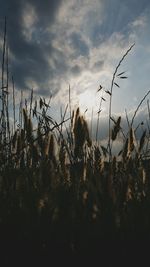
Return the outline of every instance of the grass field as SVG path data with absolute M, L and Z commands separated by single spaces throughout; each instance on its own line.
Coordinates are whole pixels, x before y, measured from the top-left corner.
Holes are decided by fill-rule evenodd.
M 150 239 L 150 196 L 149 133 L 146 129 L 142 131 L 140 139 L 136 138 L 135 128 L 133 127 L 134 119 L 141 105 L 148 95 L 150 91 L 144 96 L 136 110 L 131 121 L 128 125 L 128 130 L 125 136 L 121 125 L 121 116 L 112 121 L 111 105 L 116 76 L 125 77 L 119 73 L 119 67 L 133 46 L 130 47 L 117 66 L 113 75 L 110 91 L 106 92 L 110 95 L 108 144 L 105 148 L 96 140 L 91 140 L 89 129 L 86 119 L 80 112 L 79 108 L 73 111 L 69 102 L 59 124 L 50 115 L 50 103 L 43 98 L 35 102 L 33 91 L 31 93 L 30 101 L 24 105 L 21 98 L 19 111 L 15 107 L 15 89 L 13 84 L 12 97 L 8 80 L 7 49 L 4 41 L 1 100 L 0 131 L 0 231 L 2 251 L 8 252 L 15 260 L 19 254 L 26 260 L 26 253 L 36 259 L 48 257 L 53 258 L 56 253 L 56 258 L 71 255 L 75 258 L 79 255 L 103 256 L 103 252 L 108 250 L 110 255 L 116 248 L 123 256 L 125 252 L 118 245 L 112 250 L 115 242 L 129 242 L 136 241 Z M 118 156 L 111 154 L 119 133 L 122 133 L 123 146 Z M 9 103 L 11 96 L 13 100 L 13 110 L 9 111 Z M 101 123 L 99 114 L 97 124 Z M 19 112 L 18 123 L 15 122 Z M 5 261 L 9 260 L 6 255 Z

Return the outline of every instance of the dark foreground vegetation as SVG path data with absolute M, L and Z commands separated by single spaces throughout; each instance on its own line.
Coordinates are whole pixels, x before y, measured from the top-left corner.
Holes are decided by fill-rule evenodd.
M 0 123 L 0 252 L 6 266 L 10 266 L 10 262 L 15 262 L 20 266 L 34 266 L 40 263 L 44 267 L 48 259 L 50 262 L 65 259 L 65 263 L 69 263 L 69 257 L 74 260 L 70 265 L 77 263 L 77 259 L 81 257 L 83 261 L 91 259 L 93 263 L 98 258 L 100 263 L 105 261 L 105 266 L 111 266 L 107 262 L 115 262 L 120 254 L 124 261 L 128 265 L 127 256 L 132 256 L 133 260 L 140 255 L 144 246 L 143 261 L 148 250 L 145 242 L 150 240 L 150 179 L 149 150 L 149 132 L 145 129 L 141 134 L 141 138 L 136 141 L 136 134 L 133 125 L 134 118 L 140 106 L 139 105 L 125 135 L 123 132 L 123 147 L 118 156 L 112 156 L 112 147 L 117 139 L 118 134 L 122 132 L 121 123 L 121 117 L 113 121 L 113 125 L 109 125 L 108 147 L 105 147 L 91 140 L 87 122 L 78 109 L 73 113 L 71 109 L 69 89 L 69 103 L 61 117 L 61 122 L 57 123 L 50 115 L 50 107 L 51 103 L 42 98 L 38 102 L 33 100 L 33 90 L 29 101 L 25 100 L 25 106 L 21 97 L 18 122 L 16 124 L 15 94 L 14 81 L 12 87 L 13 111 L 13 121 L 11 125 L 9 103 L 11 97 L 8 73 L 8 62 L 6 45 L 4 37 L 4 44 L 2 76 L 1 112 Z M 116 75 L 123 77 L 117 71 L 127 52 L 117 67 L 113 77 L 111 91 L 107 92 L 110 96 L 110 106 L 109 115 L 111 120 L 111 104 Z M 6 71 L 6 79 L 3 78 Z M 148 93 L 141 102 L 145 100 Z

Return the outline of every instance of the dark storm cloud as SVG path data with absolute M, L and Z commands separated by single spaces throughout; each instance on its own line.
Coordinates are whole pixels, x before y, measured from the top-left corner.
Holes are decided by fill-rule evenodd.
M 54 76 L 54 71 L 49 65 L 48 61 L 48 57 L 53 53 L 54 49 L 51 45 L 51 41 L 50 36 L 45 34 L 45 29 L 49 26 L 55 21 L 55 17 L 61 3 L 61 0 L 54 1 L 44 0 L 46 1 L 34 0 L 25 0 L 27 1 L 19 0 L 0 0 L 1 7 L 0 12 L 0 35 L 3 36 L 4 20 L 4 16 L 8 17 L 7 18 L 7 27 L 9 48 L 14 58 L 11 61 L 11 69 L 16 81 L 17 86 L 23 89 L 27 89 L 26 79 L 30 79 L 41 85 L 45 87 L 48 80 Z M 35 30 L 34 35 L 35 33 L 40 41 L 40 45 L 36 40 L 35 36 L 33 35 L 30 41 L 26 40 L 22 30 L 24 30 L 22 21 L 23 13 L 27 4 L 33 6 L 37 16 L 37 20 L 34 26 Z
M 40 22 L 41 20 L 43 27 L 47 26 L 49 23 L 54 21 L 55 17 L 55 16 L 60 5 L 62 1 L 63 0 L 43 0 L 45 1 L 39 0 L 26 0 L 34 6 L 38 16 Z

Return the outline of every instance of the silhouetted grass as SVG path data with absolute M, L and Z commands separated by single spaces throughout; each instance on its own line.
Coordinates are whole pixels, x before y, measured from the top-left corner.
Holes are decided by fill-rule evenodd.
M 103 252 L 108 249 L 110 254 L 112 248 L 110 244 L 116 240 L 145 240 L 150 238 L 150 192 L 149 159 L 145 158 L 146 153 L 145 144 L 149 139 L 149 133 L 144 131 L 139 142 L 136 140 L 133 121 L 140 106 L 150 92 L 146 94 L 135 111 L 128 133 L 125 137 L 123 148 L 118 157 L 112 156 L 111 147 L 117 138 L 118 133 L 122 130 L 121 125 L 121 116 L 116 120 L 108 137 L 108 149 L 91 140 L 86 120 L 81 114 L 79 109 L 72 111 L 69 88 L 69 118 L 66 118 L 67 110 L 62 114 L 60 123 L 56 122 L 49 113 L 50 104 L 43 97 L 38 101 L 33 102 L 33 89 L 31 93 L 30 103 L 24 107 L 21 100 L 21 110 L 20 125 L 16 127 L 15 95 L 14 80 L 13 84 L 13 114 L 14 118 L 12 130 L 10 126 L 9 103 L 10 91 L 8 82 L 4 84 L 2 79 L 2 105 L 0 125 L 0 226 L 1 246 L 17 257 L 15 249 L 19 251 L 21 256 L 26 251 L 35 258 L 41 255 L 42 261 L 45 256 L 54 258 L 54 252 L 62 256 L 71 254 L 73 258 L 79 255 L 90 255 L 94 257 L 97 253 L 103 257 Z M 112 83 L 110 97 L 112 97 L 112 88 L 117 70 L 117 66 Z M 5 52 L 3 62 L 3 77 L 5 68 Z M 65 126 L 68 135 L 64 135 L 63 126 Z M 111 110 L 110 106 L 109 127 L 110 129 Z M 97 131 L 98 133 L 99 115 L 98 117 Z M 65 121 L 70 124 L 67 128 Z M 4 36 L 4 50 L 6 45 Z

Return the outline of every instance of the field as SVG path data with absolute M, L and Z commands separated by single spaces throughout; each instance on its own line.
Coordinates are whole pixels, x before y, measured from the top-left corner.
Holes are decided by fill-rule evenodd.
M 121 124 L 121 115 L 115 121 L 112 117 L 111 106 L 114 86 L 117 86 L 115 79 L 118 74 L 122 80 L 126 78 L 123 73 L 119 73 L 119 68 L 125 58 L 134 46 L 130 47 L 117 66 L 113 75 L 110 91 L 106 92 L 110 95 L 109 116 L 109 127 L 108 144 L 105 148 L 96 140 L 91 140 L 89 128 L 85 116 L 80 113 L 80 108 L 72 110 L 70 100 L 65 111 L 61 116 L 62 120 L 59 124 L 51 116 L 50 112 L 51 98 L 48 103 L 43 97 L 34 102 L 34 93 L 32 89 L 30 99 L 26 100 L 24 105 L 21 98 L 19 111 L 15 109 L 15 87 L 12 79 L 13 89 L 11 94 L 8 78 L 7 51 L 4 39 L 4 46 L 2 67 L 2 83 L 0 129 L 0 231 L 2 255 L 9 254 L 11 259 L 16 259 L 20 254 L 27 264 L 26 254 L 32 256 L 34 260 L 54 259 L 72 256 L 75 260 L 79 255 L 93 258 L 97 255 L 103 259 L 106 250 L 112 258 L 116 249 L 125 256 L 126 251 L 118 245 L 128 241 L 128 248 L 133 246 L 133 241 L 140 242 L 140 246 L 150 239 L 150 186 L 149 173 L 150 169 L 149 160 L 149 131 L 143 128 L 140 139 L 136 139 L 136 132 L 133 126 L 135 117 L 141 105 L 148 95 L 150 91 L 144 96 L 134 113 L 131 124 L 128 120 L 128 132 L 124 134 Z M 112 149 L 120 132 L 123 137 L 123 146 L 118 156 L 113 156 Z M 13 100 L 12 121 L 10 117 L 9 102 L 11 96 Z M 100 116 L 98 112 L 97 124 L 99 128 Z M 16 118 L 19 112 L 19 117 L 17 125 Z M 69 100 L 71 91 L 69 87 Z M 147 102 L 148 109 L 149 113 L 149 102 Z M 9 260 L 6 255 L 5 261 Z

